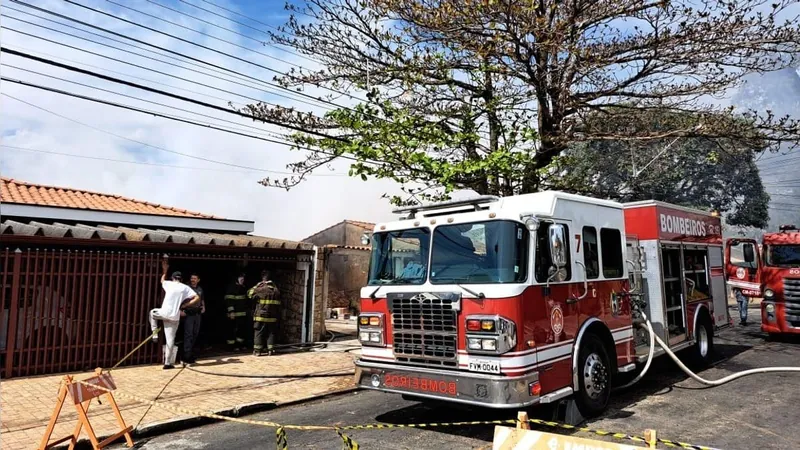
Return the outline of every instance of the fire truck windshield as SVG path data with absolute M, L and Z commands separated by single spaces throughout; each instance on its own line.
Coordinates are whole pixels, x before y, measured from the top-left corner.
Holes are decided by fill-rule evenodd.
M 428 250 L 430 245 L 430 230 L 426 228 L 413 229 L 376 233 L 372 236 L 373 243 L 368 284 L 373 285 L 396 284 L 423 284 L 427 275 Z
M 498 220 L 477 223 L 444 225 L 437 227 L 434 232 L 431 259 L 430 279 L 432 284 L 473 284 L 514 283 L 525 282 L 527 275 L 527 261 L 529 241 L 529 232 L 523 225 L 515 222 Z
M 769 245 L 766 253 L 766 263 L 768 266 L 789 267 L 800 267 L 800 245 Z

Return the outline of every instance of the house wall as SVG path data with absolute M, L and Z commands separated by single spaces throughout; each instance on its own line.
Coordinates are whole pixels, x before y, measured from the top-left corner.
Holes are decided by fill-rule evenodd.
M 342 222 L 309 237 L 305 241 L 321 247 L 321 246 L 332 245 L 345 245 L 347 238 L 347 227 L 349 224 Z
M 327 304 L 328 308 L 358 307 L 360 299 L 360 289 L 367 284 L 370 251 L 366 250 L 335 248 L 329 248 L 327 253 L 329 282 Z

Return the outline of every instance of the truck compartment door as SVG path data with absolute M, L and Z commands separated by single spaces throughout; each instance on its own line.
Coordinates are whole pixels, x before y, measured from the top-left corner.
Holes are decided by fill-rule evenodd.
M 728 294 L 726 289 L 724 272 L 725 270 L 723 258 L 723 248 L 716 246 L 708 246 L 709 269 L 711 284 L 711 291 L 713 299 L 713 317 L 715 328 L 729 324 L 729 313 L 727 305 Z
M 725 260 L 726 264 L 725 271 L 727 281 L 729 286 L 733 289 L 737 289 L 741 290 L 742 294 L 749 297 L 761 297 L 760 259 L 758 246 L 756 241 L 752 239 L 737 239 L 730 239 L 726 242 L 725 253 Z

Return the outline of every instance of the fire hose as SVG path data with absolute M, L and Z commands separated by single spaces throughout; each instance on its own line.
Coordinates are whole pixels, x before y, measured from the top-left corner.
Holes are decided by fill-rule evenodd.
M 654 357 L 656 342 L 664 351 L 678 366 L 684 373 L 696 381 L 707 386 L 713 387 L 722 385 L 746 376 L 763 373 L 788 372 L 800 372 L 800 367 L 790 367 L 786 366 L 772 367 L 766 367 L 746 370 L 732 374 L 717 380 L 708 380 L 701 377 L 690 370 L 659 336 L 654 333 L 651 323 L 644 313 L 642 313 L 644 324 L 639 323 L 637 325 L 646 329 L 650 337 L 650 344 L 647 362 L 639 375 L 630 382 L 616 389 L 624 389 L 633 385 L 639 381 L 644 377 L 648 370 Z

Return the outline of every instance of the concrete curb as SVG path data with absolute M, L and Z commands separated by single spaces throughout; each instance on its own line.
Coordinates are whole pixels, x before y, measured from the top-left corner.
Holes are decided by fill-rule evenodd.
M 358 385 L 325 393 L 321 395 L 308 397 L 282 403 L 270 402 L 257 402 L 239 405 L 214 411 L 212 413 L 228 417 L 241 417 L 271 410 L 316 401 L 349 393 L 359 390 Z M 182 416 L 177 418 L 146 424 L 133 430 L 131 434 L 134 440 L 148 438 L 219 422 L 224 420 L 193 416 Z M 85 438 L 81 438 L 76 445 L 75 450 L 92 449 L 90 441 Z M 100 442 L 111 435 L 98 436 Z M 61 445 L 54 448 L 60 449 L 67 448 L 67 445 Z M 119 442 L 124 442 L 121 437 Z

